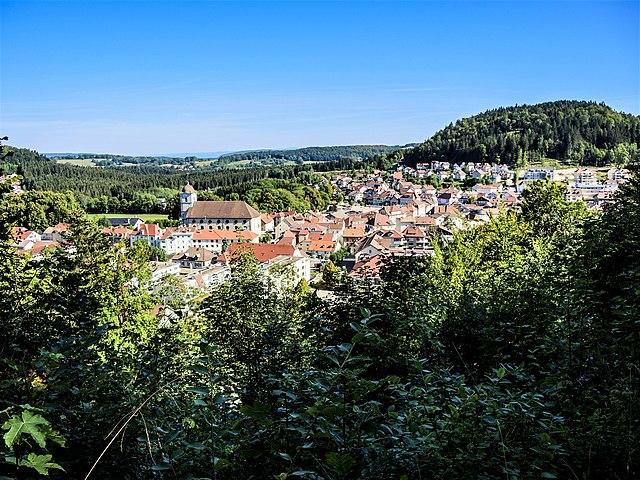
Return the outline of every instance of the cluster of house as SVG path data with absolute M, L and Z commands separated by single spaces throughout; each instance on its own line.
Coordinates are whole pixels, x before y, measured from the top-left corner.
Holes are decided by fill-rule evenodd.
M 468 180 L 473 180 L 491 184 L 512 186 L 516 194 L 520 194 L 531 180 L 549 180 L 562 182 L 567 186 L 566 197 L 569 201 L 583 201 L 591 208 L 599 208 L 612 200 L 612 196 L 618 189 L 620 184 L 629 179 L 629 170 L 621 168 L 611 168 L 607 169 L 586 167 L 557 169 L 546 167 L 530 168 L 519 172 L 511 170 L 508 166 L 501 164 L 479 163 L 457 163 L 434 161 L 430 163 L 418 163 L 415 168 L 407 166 L 399 167 L 405 177 L 421 179 L 436 178 L 440 181 L 463 183 Z
M 557 171 L 547 168 L 532 168 L 517 176 L 504 165 L 475 164 L 451 165 L 446 162 L 434 162 L 430 164 L 419 164 L 415 170 L 400 166 L 392 175 L 382 171 L 334 176 L 332 183 L 346 201 L 333 205 L 325 211 L 261 213 L 243 201 L 200 201 L 193 186 L 187 183 L 180 195 L 181 226 L 167 228 L 135 218 L 109 218 L 111 226 L 103 228 L 104 235 L 112 241 L 130 244 L 143 241 L 164 251 L 169 260 L 165 262 L 152 262 L 153 280 L 169 274 L 180 276 L 189 287 L 206 288 L 229 277 L 229 263 L 245 252 L 251 252 L 265 271 L 277 282 L 297 282 L 302 279 L 309 281 L 328 259 L 341 262 L 352 278 L 375 277 L 388 256 L 427 255 L 432 254 L 434 238 L 450 239 L 455 230 L 485 223 L 502 210 L 518 206 L 522 192 L 530 181 L 545 179 L 564 181 L 567 185 L 567 197 L 572 200 L 584 200 L 592 206 L 601 206 L 630 174 L 625 169 L 611 169 L 605 172 L 582 168 L 572 171 Z M 15 244 L 20 249 L 38 256 L 44 249 L 63 245 L 69 225 L 60 224 L 50 227 L 40 234 L 21 228 L 14 229 Z M 465 190 L 454 186 L 439 188 L 414 181 L 426 172 L 448 173 L 459 177 L 460 171 L 482 181 Z
M 69 229 L 69 224 L 60 223 L 47 228 L 41 233 L 36 232 L 23 227 L 13 227 L 13 236 L 14 244 L 20 251 L 29 253 L 36 257 L 42 254 L 43 251 L 50 248 L 58 248 L 63 245 Z
M 440 181 L 453 180 L 459 182 L 463 182 L 470 179 L 478 180 L 485 179 L 492 183 L 499 183 L 513 177 L 515 172 L 509 169 L 508 165 L 482 162 L 468 162 L 454 163 L 443 161 L 434 161 L 430 163 L 418 163 L 415 168 L 407 166 L 402 167 L 403 174 L 408 178 L 416 178 L 425 179 L 431 177 L 435 177 Z
M 589 208 L 600 208 L 612 201 L 614 193 L 618 190 L 620 185 L 629 179 L 630 174 L 629 170 L 622 168 L 597 168 L 580 167 L 576 168 L 555 169 L 551 168 L 533 168 L 528 170 L 522 175 L 521 180 L 548 180 L 565 183 L 566 187 L 566 198 L 570 201 L 584 201 Z M 521 186 L 522 181 L 517 186 L 520 191 L 527 185 Z
M 579 168 L 574 173 L 572 179 L 567 179 L 568 186 L 566 195 L 568 200 L 573 201 L 584 201 L 589 207 L 596 208 L 600 207 L 612 201 L 613 195 L 619 188 L 619 185 L 628 180 L 630 173 L 627 169 L 613 168 L 600 172 L 593 169 L 585 168 Z

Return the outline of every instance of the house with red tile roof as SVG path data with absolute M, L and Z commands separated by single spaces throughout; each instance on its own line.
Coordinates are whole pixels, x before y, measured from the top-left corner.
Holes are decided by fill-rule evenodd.
M 11 233 L 16 246 L 22 249 L 27 250 L 31 248 L 37 242 L 41 240 L 41 235 L 24 227 L 13 227 Z
M 155 224 L 141 224 L 138 228 L 130 237 L 131 244 L 135 243 L 136 241 L 141 240 L 145 241 L 151 245 L 151 246 L 158 247 L 160 246 L 160 240 L 162 236 L 163 230 L 159 225 Z
M 63 223 L 59 223 L 56 225 L 48 228 L 43 232 L 41 237 L 43 241 L 52 241 L 60 243 L 64 241 L 68 233 L 70 227 L 69 224 Z
M 239 258 L 244 253 L 249 253 L 253 254 L 258 262 L 263 263 L 267 262 L 279 256 L 285 255 L 286 256 L 299 257 L 303 255 L 300 250 L 292 245 L 280 244 L 256 243 L 238 243 L 230 245 L 223 255 L 218 257 L 218 261 L 227 261 Z
M 384 259 L 382 255 L 375 255 L 375 256 L 364 258 L 363 260 L 357 261 L 350 273 L 348 275 L 351 279 L 365 280 L 363 279 L 377 280 L 380 276 L 380 270 L 384 263 Z
M 180 264 L 181 268 L 200 269 L 209 266 L 215 257 L 215 254 L 209 250 L 203 248 L 191 247 L 186 251 L 177 254 L 172 257 L 171 261 Z

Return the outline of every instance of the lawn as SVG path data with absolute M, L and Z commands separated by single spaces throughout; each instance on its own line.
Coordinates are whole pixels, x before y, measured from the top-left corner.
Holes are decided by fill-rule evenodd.
M 89 218 L 96 219 L 105 217 L 110 218 L 122 217 L 133 218 L 140 218 L 144 221 L 148 223 L 153 223 L 162 220 L 167 219 L 169 215 L 161 214 L 156 214 L 134 213 L 112 213 L 108 214 L 88 214 Z

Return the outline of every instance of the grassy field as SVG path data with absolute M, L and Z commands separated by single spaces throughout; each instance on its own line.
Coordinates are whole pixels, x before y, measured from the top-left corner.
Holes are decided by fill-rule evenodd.
M 166 219 L 168 218 L 168 215 L 158 214 L 148 214 L 132 213 L 134 214 L 126 213 L 115 213 L 111 214 L 88 214 L 89 217 L 93 219 L 97 219 L 105 217 L 108 218 L 124 217 L 131 218 L 140 218 L 147 223 L 151 223 Z
M 92 159 L 58 159 L 56 163 L 65 164 L 91 167 L 95 166 L 94 160 Z

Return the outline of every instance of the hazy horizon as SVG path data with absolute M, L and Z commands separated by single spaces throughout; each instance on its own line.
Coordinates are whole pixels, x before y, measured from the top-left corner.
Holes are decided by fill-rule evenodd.
M 593 100 L 631 114 L 640 115 L 638 2 L 397 3 L 269 2 L 253 3 L 17 2 L 0 2 L 0 134 L 10 136 L 10 144 L 48 152 L 147 155 L 297 148 L 309 146 L 372 144 L 401 145 L 422 141 L 451 122 L 496 107 L 564 99 Z

